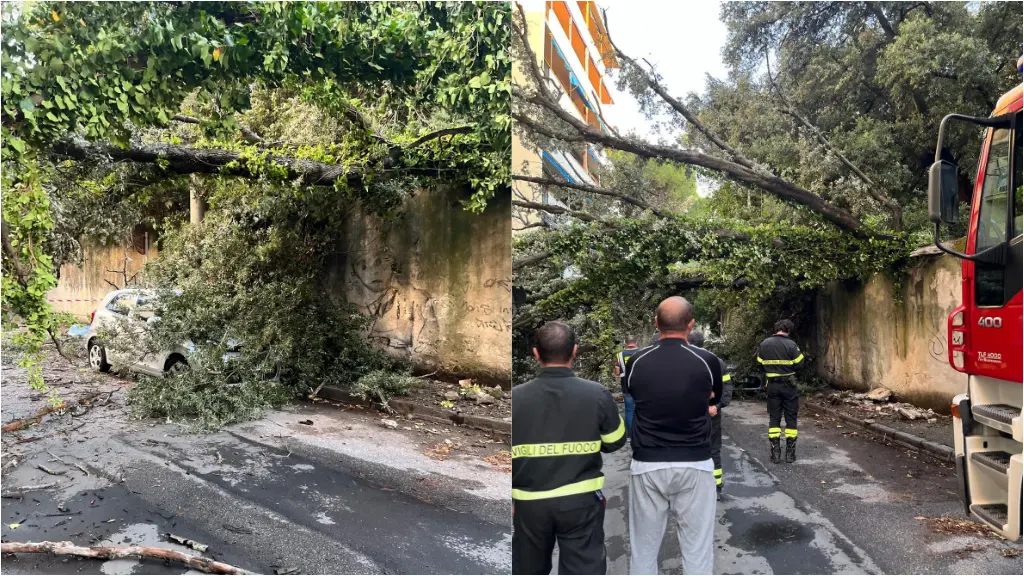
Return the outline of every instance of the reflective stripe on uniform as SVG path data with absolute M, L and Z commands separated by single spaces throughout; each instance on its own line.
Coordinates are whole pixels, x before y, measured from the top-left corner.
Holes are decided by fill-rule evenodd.
M 624 371 L 625 365 L 625 363 L 624 352 L 620 351 L 617 356 L 617 359 L 620 371 Z
M 803 354 L 800 354 L 796 359 L 790 360 L 765 360 L 758 356 L 757 359 L 760 364 L 765 365 L 794 365 L 798 363 L 803 360 Z
M 592 479 L 578 482 L 563 486 L 559 488 L 551 490 L 537 492 L 533 492 L 516 489 L 512 489 L 512 498 L 519 500 L 538 500 L 585 493 L 590 492 L 594 492 L 603 488 L 604 482 L 604 476 Z
M 722 479 L 722 469 L 717 467 L 714 471 L 714 476 L 716 480 L 716 485 L 721 485 L 723 480 Z
M 722 383 L 727 382 L 731 380 L 731 375 L 729 374 L 725 374 L 722 378 Z
M 795 372 L 790 372 L 788 373 L 766 373 L 766 376 L 769 378 L 786 377 L 795 375 Z
M 623 418 L 620 416 L 620 423 L 618 428 L 614 431 L 608 434 L 601 434 L 601 441 L 605 443 L 613 443 L 617 441 L 622 438 L 626 431 Z
M 768 438 L 780 438 L 782 431 L 782 429 L 778 427 L 770 427 L 768 430 Z
M 798 431 L 799 430 L 795 429 L 786 428 L 785 433 L 786 438 L 796 438 L 798 435 Z
M 512 447 L 512 458 L 529 457 L 566 456 L 584 455 L 596 453 L 600 451 L 601 441 L 596 440 L 592 441 L 569 442 L 538 444 L 528 444 L 516 445 Z M 624 427 L 621 427 L 624 432 Z

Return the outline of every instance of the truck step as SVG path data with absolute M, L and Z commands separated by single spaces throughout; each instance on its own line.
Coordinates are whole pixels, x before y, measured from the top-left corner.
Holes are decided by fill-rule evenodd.
M 991 526 L 998 528 L 1001 532 L 1008 519 L 1008 508 L 1006 504 L 972 504 L 970 507 L 971 512 L 983 520 Z
M 1011 454 L 1001 451 L 995 451 L 991 452 L 972 452 L 971 459 L 976 462 L 1003 474 L 1007 474 L 1010 464 Z
M 996 404 L 994 405 L 974 405 L 971 409 L 973 414 L 979 416 L 991 419 L 1011 426 L 1013 418 L 1021 415 L 1021 408 L 1003 404 Z

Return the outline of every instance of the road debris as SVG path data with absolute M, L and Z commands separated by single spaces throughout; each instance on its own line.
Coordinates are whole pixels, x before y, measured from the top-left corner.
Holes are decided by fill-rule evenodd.
M 446 460 L 451 454 L 451 453 L 459 448 L 460 444 L 451 442 L 451 440 L 447 439 L 443 442 L 437 444 L 424 451 L 424 455 L 425 455 L 435 460 L 442 461 Z
M 512 455 L 510 451 L 501 451 L 496 454 L 483 458 L 484 461 L 489 463 L 504 472 L 510 473 L 512 469 Z
M 62 471 L 56 471 L 49 468 L 41 464 L 37 464 L 37 468 L 48 474 L 53 475 L 62 475 L 65 473 Z
M 892 391 L 887 389 L 888 388 L 880 387 L 872 390 L 865 395 L 866 398 L 875 402 L 887 402 L 892 395 Z
M 21 430 L 30 426 L 38 424 L 44 417 L 54 412 L 62 412 L 69 407 L 68 403 L 63 402 L 55 405 L 50 405 L 38 411 L 30 417 L 13 421 L 1 427 L 0 432 L 11 432 Z M 107 392 L 105 391 L 99 391 L 87 395 L 77 400 L 72 404 L 83 405 L 88 405 L 89 401 Z
M 165 533 L 165 537 L 170 541 L 183 545 L 200 552 L 206 552 L 208 548 L 208 545 L 180 536 L 169 533 Z
M 177 551 L 147 546 L 78 546 L 69 541 L 59 542 L 8 542 L 0 543 L 0 554 L 46 553 L 57 555 L 108 560 L 119 559 L 153 559 L 181 563 L 193 569 L 212 574 L 255 574 L 246 570 L 199 556 L 192 556 Z
M 1000 538 L 999 534 L 995 532 L 986 525 L 970 520 L 960 518 L 946 517 L 931 517 L 917 516 L 914 520 L 927 521 L 930 529 L 934 532 L 940 532 L 950 534 L 970 534 L 987 537 Z
M 53 483 L 38 485 L 33 485 L 13 488 L 9 491 L 2 492 L 2 498 L 23 498 L 25 493 L 28 492 L 43 490 L 55 487 L 59 484 L 55 482 Z
M 1021 556 L 1023 552 L 1019 549 L 1013 548 L 1004 548 L 1000 551 L 1002 556 L 1008 558 L 1016 558 Z
M 391 429 L 396 429 L 398 426 L 398 421 L 391 419 L 381 419 L 379 422 L 381 426 Z

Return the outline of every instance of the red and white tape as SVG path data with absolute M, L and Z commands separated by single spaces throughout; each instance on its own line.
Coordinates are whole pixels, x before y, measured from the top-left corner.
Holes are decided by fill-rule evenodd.
M 53 303 L 58 303 L 87 302 L 99 302 L 99 299 L 48 299 L 48 302 Z

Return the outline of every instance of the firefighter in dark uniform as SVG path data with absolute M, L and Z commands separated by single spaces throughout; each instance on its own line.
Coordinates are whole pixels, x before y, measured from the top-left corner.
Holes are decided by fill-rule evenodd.
M 731 376 L 723 360 L 718 358 L 721 368 L 723 386 L 721 399 L 716 407 L 712 398 L 708 410 L 712 417 L 712 429 L 711 448 L 718 497 L 720 500 L 724 482 L 721 456 L 722 430 L 722 410 L 730 403 L 733 390 L 733 385 L 731 381 Z M 703 349 L 705 340 L 704 336 L 700 331 L 694 330 L 688 335 L 688 342 L 692 345 Z
M 786 463 L 792 463 L 796 460 L 797 424 L 799 397 L 795 379 L 796 372 L 803 362 L 804 356 L 795 342 L 789 337 L 795 326 L 790 320 L 781 320 L 775 324 L 775 334 L 767 338 L 760 344 L 757 359 L 766 372 L 767 405 L 769 417 L 769 427 L 768 434 L 771 450 L 771 462 L 778 463 L 782 460 L 781 438 L 782 434 L 781 421 L 785 415 Z
M 611 393 L 600 384 L 576 377 L 571 367 L 576 351 L 573 328 L 561 322 L 549 322 L 535 332 L 534 354 L 543 368 L 536 378 L 512 389 L 512 487 L 513 509 L 512 568 L 514 574 L 550 574 L 553 550 L 557 541 L 559 549 L 558 574 L 606 574 L 606 556 L 603 524 L 606 501 L 603 491 L 602 454 L 621 449 L 626 441 L 625 426 Z
M 637 340 L 634 336 L 627 336 L 625 343 L 625 348 L 620 351 L 616 356 L 614 375 L 619 378 L 620 383 L 620 387 L 623 393 L 624 414 L 627 437 L 628 438 L 630 434 L 634 406 L 632 397 L 627 391 L 624 379 L 625 375 L 625 366 L 629 358 L 639 350 Z

